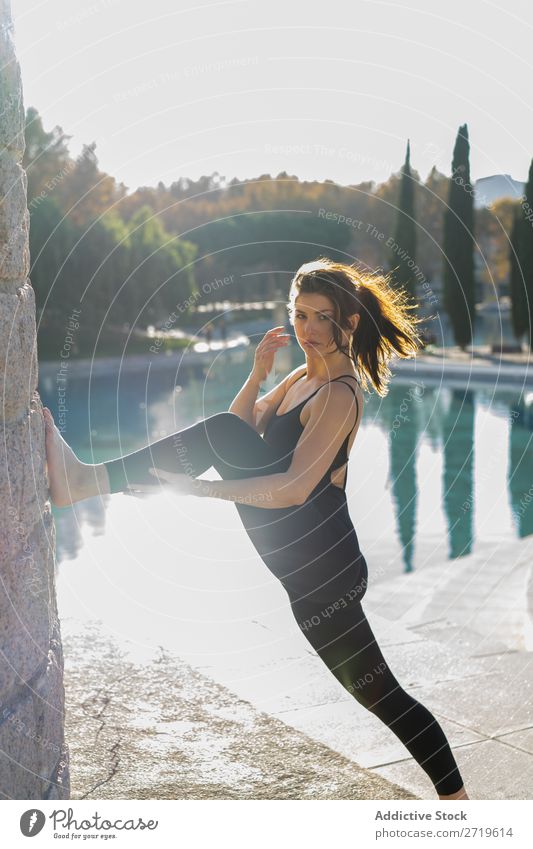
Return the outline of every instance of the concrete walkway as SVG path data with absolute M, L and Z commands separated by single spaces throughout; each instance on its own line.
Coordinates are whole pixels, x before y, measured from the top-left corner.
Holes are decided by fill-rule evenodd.
M 234 622 L 222 641 L 235 647 L 232 651 L 213 645 L 211 654 L 178 657 L 161 648 L 129 651 L 127 641 L 118 642 L 97 623 L 82 626 L 69 619 L 62 621 L 66 660 L 67 730 L 72 756 L 73 798 L 334 798 L 338 799 L 437 798 L 428 778 L 391 731 L 359 704 L 334 678 L 294 624 L 289 611 L 279 609 L 269 617 Z M 533 536 L 506 546 L 480 545 L 474 555 L 445 562 L 369 587 L 363 604 L 388 663 L 402 685 L 435 714 L 448 736 L 472 799 L 531 799 L 533 795 L 533 671 L 532 634 L 529 602 L 533 585 L 533 541 Z
M 464 352 L 459 347 L 443 348 L 434 347 L 423 350 L 413 359 L 394 359 L 391 370 L 405 376 L 427 379 L 444 383 L 448 386 L 457 384 L 462 385 L 491 384 L 519 386 L 533 386 L 533 352 L 492 354 L 488 346 L 478 346 Z
M 354 764 L 351 760 L 258 708 L 160 648 L 149 652 L 139 661 L 139 646 L 117 641 L 96 622 L 81 627 L 68 618 L 62 624 L 66 663 L 65 684 L 67 698 L 66 735 L 70 747 L 72 799 L 407 799 L 416 797 L 383 777 Z
M 401 576 L 368 592 L 367 611 L 371 618 L 378 612 L 418 637 L 411 664 L 396 646 L 389 659 L 403 674 L 403 683 L 437 715 L 449 732 L 458 762 L 465 776 L 473 798 L 496 799 L 531 799 L 533 795 L 533 648 L 531 606 L 533 587 L 533 536 L 511 543 L 478 545 L 476 553 L 414 573 Z M 376 770 L 415 792 L 420 790 L 420 777 L 413 762 L 401 761 Z M 359 760 L 369 767 L 369 761 Z
M 532 537 L 504 546 L 480 546 L 475 554 L 408 574 L 368 589 L 363 605 L 389 665 L 403 686 L 435 714 L 448 736 L 472 799 L 530 799 L 533 795 L 533 660 L 528 592 L 532 585 L 533 541 Z M 274 640 L 277 624 L 264 620 L 250 623 L 242 638 L 247 645 L 253 638 L 251 629 L 270 631 L 270 657 L 262 657 L 251 666 L 243 661 L 231 663 L 231 655 L 217 656 L 197 667 L 240 697 L 356 763 L 396 783 L 422 798 L 436 798 L 429 779 L 387 727 L 355 702 L 352 696 L 336 681 L 300 633 L 292 635 L 289 643 Z

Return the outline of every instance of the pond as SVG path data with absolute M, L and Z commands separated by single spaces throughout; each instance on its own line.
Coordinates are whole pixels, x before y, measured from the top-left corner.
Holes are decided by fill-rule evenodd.
M 396 375 L 385 398 L 367 394 L 363 420 L 350 456 L 347 486 L 349 508 L 369 570 L 370 581 L 376 582 L 439 562 L 442 566 L 475 550 L 477 544 L 526 536 L 533 532 L 532 392 L 498 388 L 459 388 Z M 186 640 L 188 623 L 242 621 L 251 613 L 285 603 L 285 594 L 256 555 L 230 502 L 214 499 L 182 498 L 164 493 L 142 501 L 119 494 L 84 500 L 70 508 L 54 509 L 57 536 L 58 590 L 62 614 L 84 618 L 97 616 L 113 622 L 118 608 L 131 636 L 156 631 L 161 638 L 179 622 Z M 100 462 L 129 452 L 229 406 L 251 370 L 252 352 L 225 350 L 212 363 L 169 369 L 68 379 L 65 438 L 84 462 Z M 43 403 L 50 407 L 57 421 L 57 389 L 49 375 L 39 385 Z M 287 350 L 280 377 L 303 360 Z M 213 468 L 204 477 L 219 477 Z

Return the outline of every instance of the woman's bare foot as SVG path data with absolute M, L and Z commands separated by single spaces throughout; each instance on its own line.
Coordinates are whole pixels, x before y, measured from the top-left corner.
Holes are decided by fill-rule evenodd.
M 49 409 L 44 406 L 43 411 L 46 430 L 45 440 L 50 496 L 53 504 L 58 507 L 65 507 L 78 501 L 98 494 L 109 493 L 109 484 L 104 464 L 96 465 L 86 464 L 81 461 L 63 438 L 56 425 Z
M 468 800 L 469 798 L 463 785 L 461 789 L 455 793 L 448 795 L 439 795 L 439 799 L 443 800 L 450 799 L 459 799 Z

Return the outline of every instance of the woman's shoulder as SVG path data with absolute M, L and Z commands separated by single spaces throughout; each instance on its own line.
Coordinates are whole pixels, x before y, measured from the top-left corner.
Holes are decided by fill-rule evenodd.
M 350 388 L 357 399 L 360 407 L 364 406 L 364 393 L 360 382 L 358 378 L 355 374 L 351 375 L 345 375 L 335 380 L 335 383 L 344 383 Z
M 325 397 L 334 402 L 331 408 L 333 414 L 340 412 L 341 404 L 344 411 L 343 415 L 347 431 L 351 432 L 361 420 L 364 406 L 364 393 L 356 375 L 345 375 L 327 382 L 313 395 L 306 406 L 309 410 L 309 416 L 311 411 L 311 406 L 315 402 L 319 409 Z M 351 413 L 353 408 L 353 416 Z

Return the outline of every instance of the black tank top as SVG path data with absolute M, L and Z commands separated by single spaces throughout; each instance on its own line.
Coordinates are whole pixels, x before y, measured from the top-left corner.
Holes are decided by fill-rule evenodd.
M 299 414 L 303 406 L 324 386 L 335 380 L 339 380 L 343 377 L 351 377 L 357 380 L 352 373 L 337 377 L 317 388 L 314 392 L 295 407 L 283 414 L 277 415 L 277 411 L 272 415 L 265 429 L 263 439 L 275 449 L 287 470 L 292 462 L 292 455 L 304 428 L 300 421 Z M 341 381 L 350 388 L 354 395 L 357 407 L 356 419 L 352 428 L 346 437 L 332 463 L 309 497 L 314 497 L 328 487 L 341 492 L 345 492 L 347 477 L 347 468 L 342 489 L 335 484 L 332 484 L 330 478 L 331 472 L 348 462 L 347 448 L 350 436 L 359 418 L 359 406 L 357 396 L 352 386 L 348 383 Z M 306 375 L 305 370 L 297 379 Z

